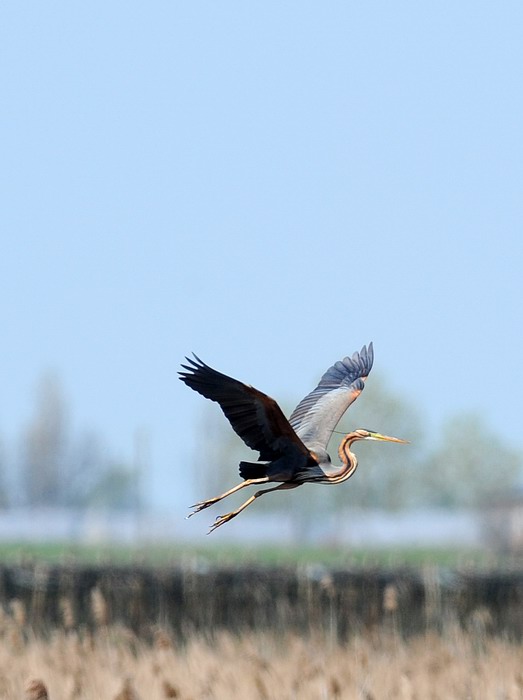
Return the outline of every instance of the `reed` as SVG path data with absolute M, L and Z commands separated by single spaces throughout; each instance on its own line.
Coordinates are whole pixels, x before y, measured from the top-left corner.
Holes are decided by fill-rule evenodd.
M 256 700 L 315 700 L 322 698 L 337 700 L 415 700 L 461 700 L 466 697 L 481 700 L 523 698 L 522 645 L 449 626 L 442 634 L 429 633 L 406 640 L 392 631 L 379 629 L 341 644 L 318 634 L 306 637 L 260 633 L 236 635 L 221 633 L 210 639 L 195 634 L 183 644 L 153 644 L 137 641 L 132 634 L 122 635 L 122 630 L 109 628 L 93 634 L 79 631 L 56 630 L 44 639 L 27 634 L 19 651 L 4 645 L 0 654 L 1 697 L 10 700 L 132 700 L 198 699 L 229 700 L 234 697 Z
M 521 577 L 518 571 L 504 577 L 450 578 L 446 588 L 434 569 L 416 575 L 406 572 L 369 572 L 350 574 L 313 569 L 301 574 L 287 570 L 185 572 L 179 579 L 167 572 L 110 570 L 50 574 L 31 591 L 25 569 L 25 589 L 3 586 L 7 597 L 0 608 L 0 697 L 4 700 L 194 700 L 230 700 L 231 696 L 255 700 L 401 700 L 523 699 Z

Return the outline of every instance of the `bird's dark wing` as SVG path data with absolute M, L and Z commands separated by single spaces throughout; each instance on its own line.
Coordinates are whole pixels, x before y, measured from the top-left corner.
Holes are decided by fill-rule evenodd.
M 194 356 L 195 360 L 186 358 L 191 365 L 181 365 L 187 372 L 179 372 L 181 381 L 205 397 L 218 403 L 235 431 L 249 447 L 260 453 L 259 460 L 273 460 L 290 453 L 308 456 L 309 451 L 298 437 L 279 407 L 275 400 L 254 388 L 213 369 Z
M 374 357 L 372 342 L 368 347 L 364 346 L 359 353 L 355 352 L 351 358 L 347 357 L 331 366 L 321 379 L 317 387 L 300 402 L 290 417 L 289 422 L 305 445 L 326 447 L 333 431 L 344 413 L 350 405 L 359 395 L 364 387 L 364 382 L 372 367 Z

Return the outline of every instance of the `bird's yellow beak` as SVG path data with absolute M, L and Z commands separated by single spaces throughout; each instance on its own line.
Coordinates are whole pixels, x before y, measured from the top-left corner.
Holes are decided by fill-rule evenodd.
M 409 441 L 394 437 L 388 436 L 373 432 L 372 431 L 369 435 L 368 439 L 372 440 L 387 441 L 398 443 L 407 444 L 410 442 Z

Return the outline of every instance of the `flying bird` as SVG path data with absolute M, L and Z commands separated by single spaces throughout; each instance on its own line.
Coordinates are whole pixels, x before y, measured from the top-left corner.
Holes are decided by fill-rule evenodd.
M 217 517 L 209 533 L 234 518 L 262 495 L 277 490 L 292 489 L 306 483 L 337 484 L 347 480 L 353 475 L 358 465 L 357 456 L 349 450 L 354 442 L 361 440 L 387 441 L 404 444 L 408 441 L 364 429 L 358 429 L 344 436 L 337 451 L 342 465 L 333 465 L 326 449 L 332 433 L 345 412 L 361 393 L 373 364 L 373 347 L 371 343 L 358 352 L 337 362 L 326 371 L 316 388 L 301 400 L 288 420 L 274 399 L 251 386 L 219 372 L 207 365 L 194 354 L 194 359 L 186 358 L 189 364 L 181 366 L 185 371 L 178 373 L 185 384 L 205 397 L 218 403 L 234 430 L 250 448 L 259 453 L 258 462 L 241 461 L 238 470 L 243 481 L 220 495 L 194 504 L 190 517 L 245 487 L 276 482 L 277 486 L 256 492 L 235 510 Z

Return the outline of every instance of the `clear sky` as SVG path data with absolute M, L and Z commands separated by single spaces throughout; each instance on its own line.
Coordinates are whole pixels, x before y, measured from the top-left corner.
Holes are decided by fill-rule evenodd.
M 62 379 L 76 427 L 97 429 L 118 454 L 131 455 L 134 430 L 145 429 L 151 437 L 150 499 L 162 506 L 185 506 L 193 485 L 188 472 L 202 399 L 175 378 L 182 357 L 193 350 L 208 363 L 286 401 L 301 398 L 333 361 L 374 340 L 376 367 L 393 388 L 417 403 L 431 426 L 459 411 L 476 410 L 511 444 L 521 448 L 523 257 L 523 6 L 521 2 L 294 2 L 50 2 L 3 2 L 0 8 L 1 134 L 0 173 L 0 311 L 1 331 L 0 433 L 11 450 L 31 411 L 35 386 L 44 370 L 54 369 Z

